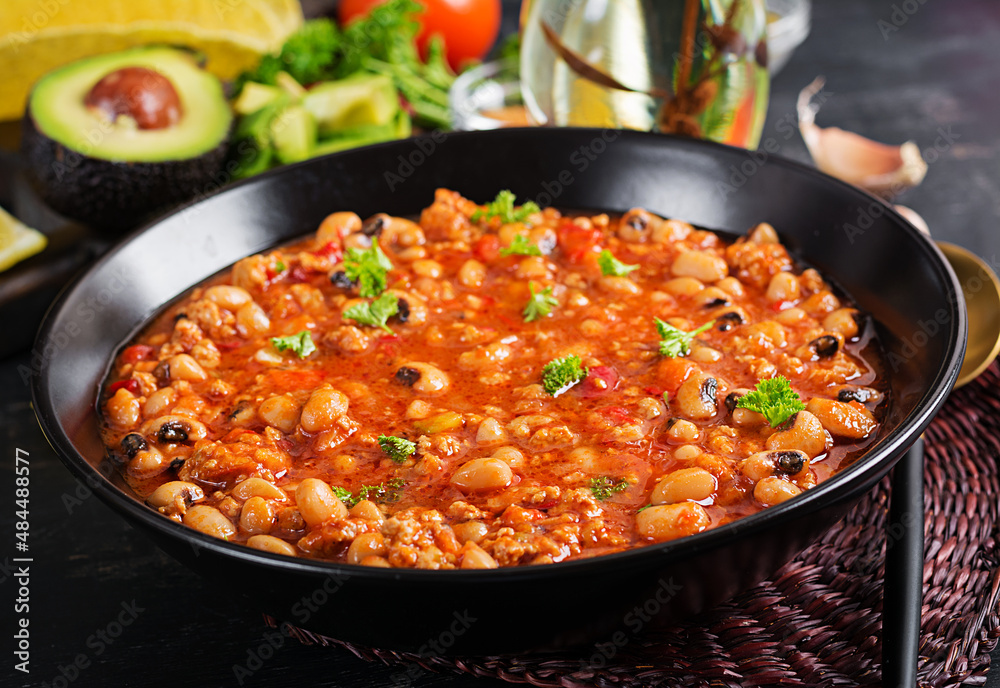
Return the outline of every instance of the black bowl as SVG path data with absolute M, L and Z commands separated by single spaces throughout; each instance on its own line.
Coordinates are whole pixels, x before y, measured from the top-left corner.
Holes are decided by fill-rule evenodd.
M 35 408 L 46 436 L 71 471 L 128 521 L 151 536 L 164 550 L 200 573 L 248 596 L 256 607 L 275 616 L 346 641 L 398 650 L 479 654 L 562 648 L 612 637 L 613 631 L 638 632 L 652 623 L 695 613 L 762 579 L 824 532 L 877 482 L 924 429 L 944 401 L 958 374 L 966 339 L 965 310 L 957 280 L 934 245 L 888 207 L 857 189 L 803 166 L 763 154 L 667 136 L 606 130 L 528 129 L 422 137 L 338 154 L 265 174 L 177 212 L 130 236 L 66 289 L 47 314 L 34 348 L 32 389 Z M 351 209 L 363 217 L 380 211 L 410 215 L 431 202 L 435 188 L 444 186 L 483 203 L 503 187 L 543 205 L 623 211 L 637 205 L 705 227 L 741 233 L 762 220 L 772 223 L 797 255 L 837 281 L 875 319 L 887 354 L 892 403 L 881 438 L 863 458 L 802 496 L 731 524 L 692 537 L 609 556 L 552 565 L 488 571 L 436 571 L 369 568 L 279 557 L 212 538 L 170 521 L 136 501 L 108 471 L 98 433 L 94 404 L 98 388 L 118 347 L 164 303 L 243 256 L 313 231 L 331 210 Z

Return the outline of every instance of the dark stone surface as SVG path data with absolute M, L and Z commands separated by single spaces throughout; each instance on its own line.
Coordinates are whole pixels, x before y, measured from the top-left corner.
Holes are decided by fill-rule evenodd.
M 18 588 L 6 568 L 0 568 L 0 632 L 4 637 L 0 659 L 0 684 L 16 686 L 239 686 L 234 667 L 248 667 L 253 655 L 269 657 L 241 683 L 248 686 L 501 686 L 500 681 L 401 670 L 364 662 L 343 651 L 302 646 L 289 640 L 269 653 L 268 632 L 259 615 L 166 556 L 80 487 L 55 457 L 38 430 L 18 367 L 28 363 L 27 354 L 0 360 L 0 532 L 4 533 L 0 564 L 14 556 L 14 460 L 16 448 L 29 452 L 31 473 L 30 590 L 31 675 L 13 671 L 14 600 Z M 825 74 L 831 95 L 818 118 L 821 125 L 837 125 L 892 144 L 913 138 L 925 152 L 940 144 L 923 185 L 898 199 L 923 214 L 936 237 L 961 244 L 992 260 L 1000 250 L 1000 155 L 1000 128 L 995 124 L 1000 105 L 1000 4 L 986 0 L 931 0 L 907 2 L 846 0 L 816 4 L 811 36 L 775 81 L 766 136 L 774 137 L 783 155 L 806 161 L 804 144 L 792 128 L 796 92 L 818 74 Z M 916 8 L 912 15 L 899 14 L 893 6 Z M 1000 676 L 993 675 L 987 686 L 1000 686 Z M 505 25 L 513 25 L 514 13 L 508 10 Z

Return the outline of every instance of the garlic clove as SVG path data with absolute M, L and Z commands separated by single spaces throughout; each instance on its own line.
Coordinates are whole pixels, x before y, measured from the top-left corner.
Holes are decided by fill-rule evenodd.
M 885 196 L 890 196 L 917 185 L 923 180 L 927 170 L 927 165 L 914 142 L 909 141 L 899 146 L 892 146 L 874 141 L 836 127 L 822 128 L 815 124 L 815 116 L 820 106 L 812 101 L 826 82 L 820 76 L 800 92 L 797 105 L 800 132 L 817 167 L 824 172 L 871 192 Z
M 894 205 L 894 209 L 921 232 L 930 237 L 929 227 L 924 219 L 915 211 L 907 206 L 899 205 Z

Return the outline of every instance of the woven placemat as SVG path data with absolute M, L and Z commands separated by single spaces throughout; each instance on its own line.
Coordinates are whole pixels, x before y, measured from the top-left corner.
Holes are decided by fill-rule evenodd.
M 646 634 L 620 649 L 607 661 L 594 648 L 565 656 L 461 658 L 426 657 L 357 646 L 290 626 L 287 631 L 303 643 L 344 647 L 361 658 L 389 663 L 415 663 L 427 670 L 461 672 L 539 686 L 614 686 L 619 687 L 674 686 L 715 688 L 801 685 L 813 687 L 880 686 L 881 610 L 889 484 L 885 479 L 843 521 L 768 580 L 691 621 Z M 1000 508 L 1000 367 L 995 363 L 979 379 L 953 394 L 926 433 L 923 598 L 919 655 L 919 685 L 938 687 L 983 684 L 1000 631 L 1000 552 L 997 541 L 997 525 Z

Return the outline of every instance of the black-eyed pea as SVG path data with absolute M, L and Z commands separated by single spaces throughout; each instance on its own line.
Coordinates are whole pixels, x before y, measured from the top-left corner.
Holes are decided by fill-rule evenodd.
M 129 462 L 127 468 L 128 474 L 136 479 L 143 480 L 151 478 L 161 474 L 169 468 L 170 462 L 159 450 L 151 446 L 138 452 Z
M 258 413 L 263 421 L 287 434 L 293 433 L 299 421 L 300 407 L 298 403 L 288 395 L 283 394 L 270 397 L 264 400 L 258 408 Z
M 552 274 L 552 266 L 543 256 L 527 256 L 520 260 L 515 270 L 515 276 L 519 279 L 524 280 L 533 279 L 542 280 L 550 278 Z
M 205 290 L 204 297 L 210 301 L 227 310 L 234 313 L 242 306 L 247 303 L 252 301 L 252 296 L 248 291 L 238 286 L 226 285 L 216 285 Z
M 829 291 L 821 291 L 811 295 L 800 304 L 801 308 L 808 313 L 816 317 L 823 316 L 832 312 L 840 307 L 840 300 Z
M 494 457 L 471 459 L 461 466 L 453 475 L 450 482 L 465 493 L 505 488 L 513 482 L 513 473 L 509 465 L 500 459 Z
M 191 356 L 187 354 L 177 354 L 167 359 L 166 363 L 169 371 L 169 377 L 173 380 L 183 380 L 191 382 L 203 381 L 207 379 L 207 375 L 201 365 Z
M 767 438 L 765 446 L 770 450 L 799 450 L 803 452 L 810 458 L 814 458 L 825 451 L 827 443 L 827 434 L 822 423 L 814 414 L 808 411 L 800 411 L 795 416 L 792 425 L 786 429 L 778 431 Z
M 762 452 L 758 452 L 743 460 L 739 465 L 739 469 L 741 473 L 755 483 L 767 477 L 773 476 L 776 471 L 775 462 L 773 452 L 767 451 Z
M 363 558 L 359 563 L 363 566 L 382 568 L 391 568 L 391 565 L 387 559 L 381 556 L 371 555 Z
M 752 324 L 745 329 L 747 339 L 764 348 L 783 348 L 787 346 L 787 334 L 783 326 L 778 322 L 774 320 L 766 320 Z
M 250 301 L 239 307 L 236 313 L 236 328 L 238 333 L 245 338 L 250 338 L 264 334 L 270 329 L 270 320 L 265 312 L 259 305 L 252 301 Z
M 692 461 L 703 455 L 703 450 L 698 446 L 691 444 L 684 444 L 674 449 L 673 454 L 674 459 L 681 461 Z
M 715 349 L 697 341 L 693 341 L 691 345 L 691 350 L 687 357 L 688 359 L 698 363 L 712 363 L 717 362 L 722 359 L 722 353 Z
M 346 556 L 346 563 L 351 564 L 360 564 L 366 557 L 373 556 L 384 556 L 386 553 L 386 549 L 383 536 L 378 532 L 367 532 L 359 535 L 354 539 L 348 549 Z
M 700 307 L 705 308 L 715 308 L 730 305 L 730 299 L 729 294 L 715 286 L 711 286 L 697 293 L 693 298 L 694 303 Z
M 493 453 L 493 457 L 502 461 L 512 468 L 516 469 L 522 466 L 525 460 L 524 454 L 519 450 L 510 446 L 496 448 Z
M 656 484 L 651 497 L 651 503 L 655 505 L 678 503 L 688 501 L 700 502 L 713 496 L 718 486 L 715 476 L 704 468 L 692 467 L 674 471 L 663 478 Z
M 158 442 L 163 444 L 194 442 L 207 438 L 207 429 L 204 424 L 186 415 L 168 414 L 153 419 L 143 424 L 141 430 L 144 435 L 155 437 Z
M 453 532 L 460 543 L 472 542 L 477 543 L 481 542 L 486 536 L 489 530 L 484 522 L 473 520 L 452 525 Z
M 687 420 L 674 418 L 668 421 L 665 434 L 666 438 L 671 442 L 688 444 L 697 441 L 700 437 L 700 431 L 697 425 Z
M 256 534 L 247 539 L 247 545 L 258 550 L 275 554 L 280 554 L 288 556 L 297 556 L 296 548 L 289 543 L 279 538 L 270 535 L 262 534 Z
M 147 504 L 156 509 L 169 509 L 183 513 L 186 507 L 205 498 L 204 492 L 200 486 L 186 481 L 169 481 L 158 486 L 146 499 Z
M 111 423 L 120 428 L 131 428 L 137 423 L 140 417 L 140 404 L 138 399 L 126 389 L 120 387 L 108 400 L 106 404 L 106 416 Z
M 801 292 L 800 285 L 797 276 L 789 272 L 779 272 L 771 277 L 766 292 L 767 299 L 773 303 L 787 302 L 799 300 Z
M 690 420 L 706 420 L 715 416 L 718 411 L 717 395 L 719 390 L 718 380 L 713 377 L 702 372 L 698 372 L 693 374 L 681 384 L 675 397 L 676 406 L 680 414 Z
M 239 523 L 245 532 L 252 534 L 266 534 L 273 528 L 275 521 L 275 514 L 270 502 L 257 495 L 249 499 L 241 506 Z
M 745 290 L 741 282 L 737 278 L 729 276 L 716 283 L 717 287 L 732 297 L 739 298 L 743 297 L 745 294 Z
M 679 277 L 665 282 L 663 287 L 666 292 L 674 296 L 692 296 L 700 292 L 705 288 L 702 282 L 692 277 Z
M 298 509 L 306 524 L 312 528 L 328 521 L 338 521 L 347 518 L 348 512 L 346 506 L 337 498 L 332 489 L 326 482 L 316 478 L 306 478 L 296 487 L 295 494 Z
M 442 267 L 437 261 L 426 259 L 414 260 L 411 265 L 413 272 L 420 276 L 435 279 L 439 278 L 442 273 Z
M 381 524 L 384 520 L 384 516 L 378 506 L 373 502 L 369 500 L 362 500 L 349 509 L 349 515 L 353 518 L 357 518 Z
M 651 506 L 639 512 L 636 518 L 636 527 L 640 536 L 657 541 L 667 541 L 701 532 L 708 528 L 711 524 L 711 519 L 703 507 L 695 502 L 685 502 L 679 504 L 659 505 Z
M 597 285 L 602 289 L 612 294 L 621 295 L 636 295 L 641 293 L 642 289 L 638 284 L 628 277 L 624 276 L 607 275 L 600 278 Z
M 338 419 L 345 415 L 349 406 L 349 401 L 346 395 L 328 385 L 324 385 L 314 390 L 302 408 L 299 421 L 302 428 L 308 432 L 318 432 L 330 429 L 334 427 Z
M 421 362 L 406 362 L 396 371 L 396 379 L 410 387 L 416 392 L 421 394 L 435 396 L 445 393 L 450 388 L 450 378 L 445 372 L 433 365 Z
M 198 504 L 188 508 L 182 520 L 184 524 L 200 532 L 220 539 L 227 540 L 236 534 L 236 528 L 228 518 L 217 509 L 211 506 Z
M 857 402 L 846 403 L 822 398 L 813 398 L 806 405 L 808 411 L 816 417 L 825 429 L 835 436 L 853 439 L 859 439 L 867 436 L 876 429 L 877 423 L 869 410 Z
M 783 310 L 774 316 L 774 320 L 786 326 L 792 326 L 800 324 L 806 319 L 807 315 L 806 311 L 801 308 L 796 307 L 792 307 Z
M 349 234 L 360 233 L 363 226 L 360 217 L 352 212 L 336 212 L 327 216 L 320 225 L 316 234 L 317 241 L 321 247 L 331 241 L 335 241 L 339 245 L 341 239 Z
M 846 339 L 850 339 L 854 337 L 858 334 L 858 325 L 857 320 L 858 310 L 851 308 L 840 308 L 832 312 L 825 317 L 823 321 L 823 325 L 824 329 L 840 334 Z
M 464 544 L 460 552 L 461 563 L 459 568 L 466 569 L 493 569 L 498 568 L 498 564 L 494 558 L 474 542 L 469 541 Z
M 148 418 L 159 416 L 170 409 L 177 399 L 177 394 L 173 387 L 168 386 L 157 390 L 148 396 L 143 407 L 143 415 Z
M 760 223 L 749 232 L 749 241 L 753 243 L 762 244 L 774 244 L 779 243 L 779 237 L 773 226 L 767 223 Z
M 651 224 L 651 235 L 652 241 L 659 243 L 671 243 L 681 241 L 688 237 L 694 229 L 689 223 L 683 221 L 672 219 L 668 219 L 659 222 Z
M 783 478 L 772 476 L 764 478 L 757 483 L 754 489 L 754 498 L 765 507 L 777 505 L 803 492 L 797 485 Z
M 647 241 L 658 225 L 662 224 L 663 220 L 644 209 L 634 208 L 626 212 L 620 219 L 617 231 L 618 237 L 624 241 L 631 243 L 642 243 Z
M 236 484 L 231 493 L 236 498 L 242 500 L 247 500 L 253 497 L 261 497 L 272 501 L 283 502 L 287 501 L 287 495 L 282 489 L 270 482 L 260 477 L 250 477 Z
M 486 274 L 486 269 L 484 265 L 475 259 L 467 259 L 460 268 L 457 275 L 458 282 L 463 286 L 470 288 L 477 288 L 481 287 L 485 280 Z
M 677 277 L 689 277 L 694 278 L 704 283 L 716 282 L 728 276 L 728 266 L 724 259 L 710 252 L 697 250 L 692 250 L 680 254 L 674 261 L 671 267 L 671 273 Z
M 504 443 L 508 441 L 508 435 L 506 430 L 500 422 L 493 418 L 487 418 L 482 421 L 477 431 L 476 438 L 477 444 L 481 446 L 490 446 Z

